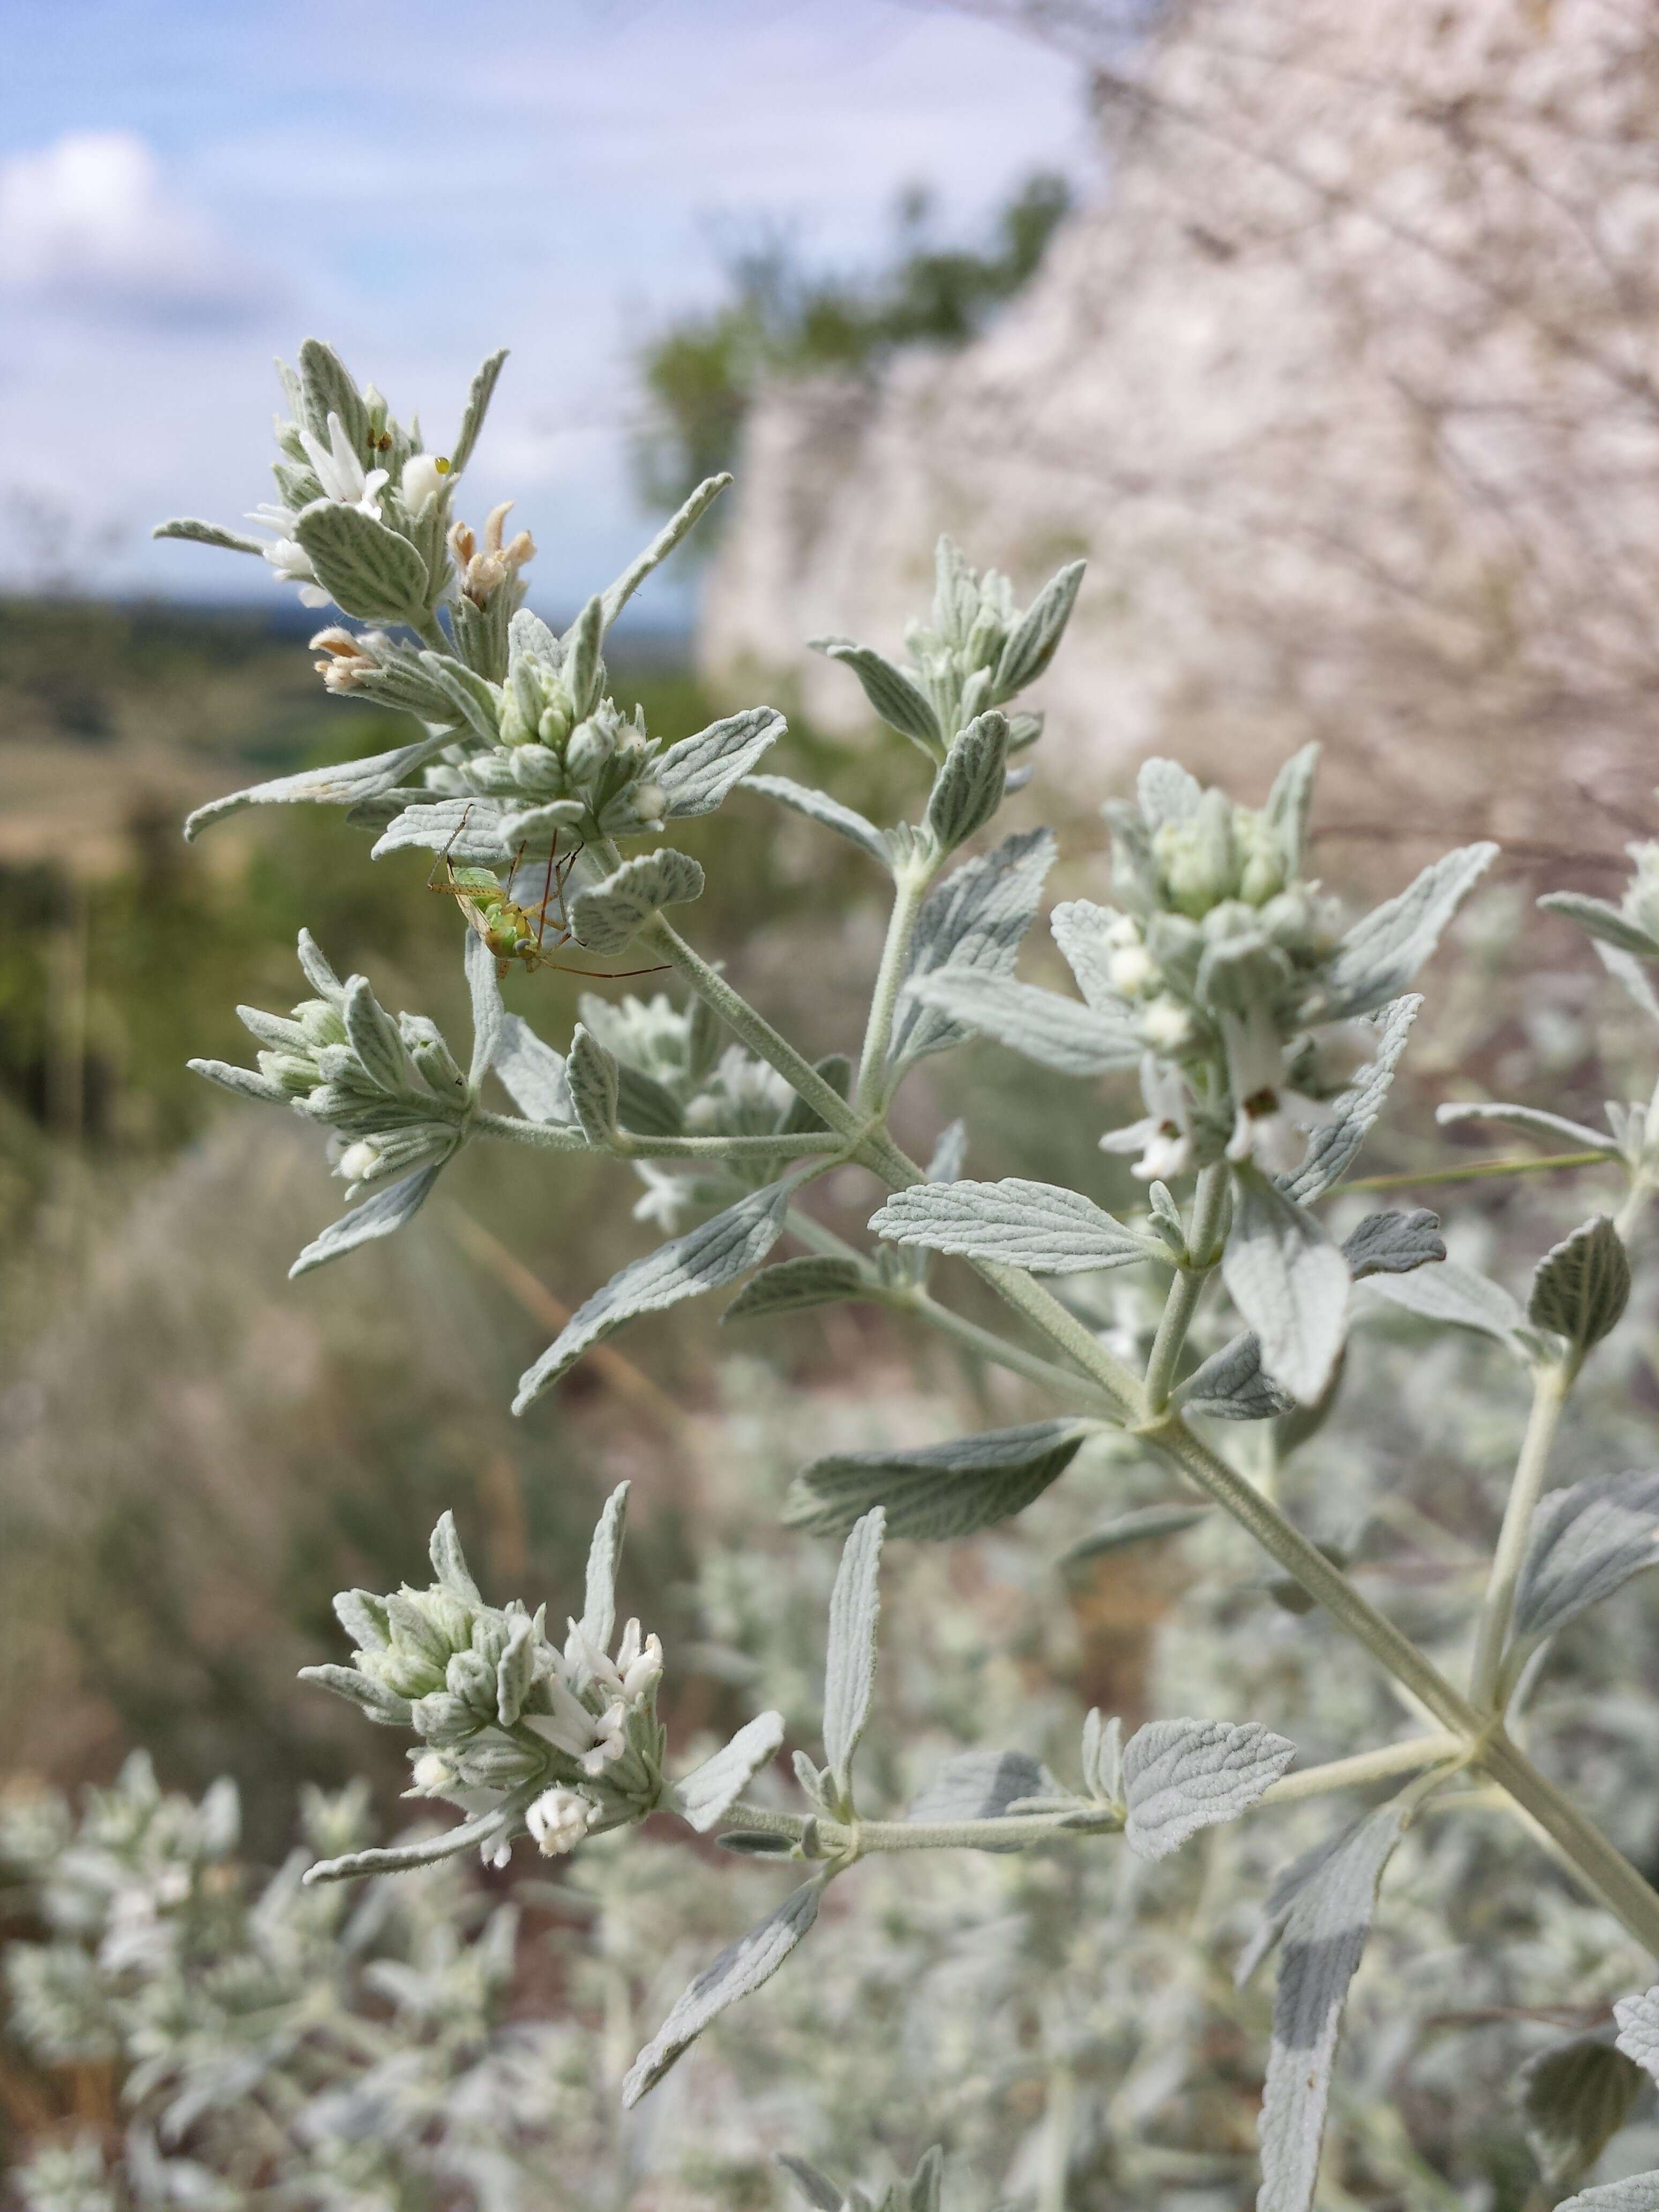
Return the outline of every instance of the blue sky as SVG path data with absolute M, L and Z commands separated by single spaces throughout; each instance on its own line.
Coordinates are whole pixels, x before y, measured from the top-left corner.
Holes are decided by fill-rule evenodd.
M 441 446 L 477 358 L 500 342 L 514 347 L 466 509 L 510 495 L 539 544 L 532 596 L 559 607 L 609 578 L 641 534 L 624 464 L 631 337 L 670 311 L 717 293 L 716 226 L 788 222 L 811 253 L 845 265 L 879 252 L 897 189 L 918 179 L 937 191 L 942 228 L 967 233 L 1034 166 L 1090 175 L 1088 138 L 1073 66 L 1015 32 L 919 0 L 4 0 L 7 95 L 0 119 L 0 402 L 9 489 L 38 519 L 0 532 L 0 581 L 27 580 L 45 513 L 66 516 L 63 560 L 101 587 L 211 595 L 278 591 L 252 562 L 145 538 L 149 521 L 179 512 L 232 522 L 268 493 L 273 356 L 316 331 Z

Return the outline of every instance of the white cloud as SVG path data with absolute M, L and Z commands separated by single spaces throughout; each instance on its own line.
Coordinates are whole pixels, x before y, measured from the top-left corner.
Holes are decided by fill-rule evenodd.
M 206 216 L 168 189 L 153 150 L 137 135 L 124 131 L 75 131 L 39 151 L 18 154 L 0 163 L 0 288 L 45 302 L 162 323 L 239 320 L 252 311 L 266 286 L 238 258 Z

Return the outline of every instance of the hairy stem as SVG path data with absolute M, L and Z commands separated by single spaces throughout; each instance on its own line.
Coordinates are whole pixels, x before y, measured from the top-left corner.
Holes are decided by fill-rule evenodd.
M 1461 1734 L 1447 1731 L 1424 1735 L 1402 1742 L 1287 1774 L 1269 1786 L 1257 1802 L 1264 1807 L 1297 1802 L 1418 1771 L 1457 1759 L 1466 1752 L 1466 1740 Z
M 1019 1374 L 1058 1394 L 1082 1401 L 1118 1427 L 1115 1401 L 1096 1383 L 1008 1340 L 944 1305 L 920 1286 L 908 1293 L 894 1293 L 885 1301 L 897 1310 L 914 1313 L 929 1325 L 986 1359 Z
M 1228 1170 L 1224 1162 L 1217 1162 L 1200 1171 L 1188 1236 L 1188 1261 L 1176 1269 L 1149 1359 L 1145 1387 L 1149 1411 L 1160 1413 L 1167 1404 L 1182 1349 L 1206 1280 L 1219 1255 L 1217 1244 L 1226 1207 Z
M 854 1100 L 863 1114 L 874 1113 L 881 1105 L 886 1060 L 916 920 L 938 865 L 936 860 L 928 866 L 913 860 L 896 875 L 895 900 L 890 913 L 861 1050 Z
M 1152 1413 L 1142 1382 L 1032 1276 L 1008 1265 L 975 1262 L 976 1269 L 1009 1304 L 1099 1386 L 1121 1420 L 1215 1499 L 1433 1717 L 1469 1746 L 1472 1757 L 1561 1844 L 1582 1879 L 1637 1939 L 1659 1957 L 1659 1895 L 1613 1845 L 1507 1738 L 1491 1716 L 1474 1704 L 1268 1500 L 1176 1415 Z M 924 1174 L 880 1126 L 865 1122 L 783 1038 L 658 915 L 647 933 L 741 1038 L 787 1079 L 829 1125 L 853 1139 L 853 1156 L 897 1190 L 921 1182 Z M 911 1823 L 878 1824 L 907 1832 L 907 1847 L 917 1847 Z
M 1494 1709 L 1503 1668 L 1503 1660 L 1513 1612 L 1515 1595 L 1552 1448 L 1567 1396 L 1577 1372 L 1577 1362 L 1570 1360 L 1546 1364 L 1535 1375 L 1531 1410 L 1520 1451 L 1478 1623 L 1471 1678 L 1471 1695 L 1479 1707 Z
M 850 1138 L 863 1134 L 862 1118 L 793 1047 L 714 969 L 702 960 L 659 913 L 642 933 L 643 941 L 660 951 L 672 963 L 681 969 L 700 995 L 747 1046 L 780 1073 L 830 1128 Z
M 1415 1172 L 1394 1173 L 1344 1182 L 1343 1189 L 1352 1192 L 1405 1188 L 1571 1168 L 1620 1164 L 1616 1156 L 1606 1151 L 1588 1151 L 1547 1156 L 1520 1156 L 1474 1163 L 1465 1166 Z

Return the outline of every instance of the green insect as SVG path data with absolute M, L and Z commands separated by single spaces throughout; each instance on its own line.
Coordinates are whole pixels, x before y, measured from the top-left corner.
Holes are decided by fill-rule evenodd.
M 526 906 L 511 896 L 523 858 L 522 845 L 509 868 L 506 886 L 492 870 L 477 865 L 453 866 L 449 854 L 465 827 L 468 814 L 465 812 L 428 877 L 428 889 L 457 898 L 468 921 L 495 957 L 498 978 L 504 978 L 515 960 L 529 973 L 544 965 L 559 965 L 552 956 L 574 939 L 564 903 L 565 890 L 581 846 L 557 860 L 550 853 L 541 899 L 533 906 Z M 617 972 L 562 967 L 560 971 L 609 981 L 663 971 L 661 965 Z M 552 945 L 546 943 L 550 908 L 555 915 Z

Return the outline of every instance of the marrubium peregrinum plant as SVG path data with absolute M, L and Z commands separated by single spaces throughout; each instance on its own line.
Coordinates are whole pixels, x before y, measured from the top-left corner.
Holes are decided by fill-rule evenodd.
M 538 1614 L 486 1606 L 441 1523 L 430 1589 L 339 1601 L 358 1658 L 322 1677 L 416 1741 L 414 1787 L 466 1816 L 410 1857 L 477 1846 L 497 1861 L 521 1833 L 550 1853 L 665 1809 L 744 1852 L 793 1862 L 799 1886 L 690 1985 L 627 2079 L 636 2100 L 716 2015 L 769 1978 L 811 1931 L 829 1887 L 871 1854 L 965 1848 L 1174 1850 L 1205 1826 L 1287 1801 L 1365 1792 L 1274 1888 L 1252 1960 L 1278 1944 L 1279 1979 L 1261 2128 L 1262 2212 L 1304 2212 L 1312 2203 L 1341 2012 L 1392 1852 L 1413 1822 L 1498 1802 L 1547 1847 L 1539 1878 L 1575 1881 L 1645 1948 L 1659 1951 L 1659 1895 L 1510 1733 L 1563 1626 L 1656 1557 L 1659 1473 L 1591 1473 L 1544 1495 L 1557 1431 L 1579 1370 L 1622 1316 L 1631 1279 L 1625 1243 L 1659 1170 L 1659 1114 L 1650 1103 L 1610 1106 L 1607 1136 L 1528 1107 L 1466 1108 L 1573 1145 L 1569 1158 L 1622 1173 L 1626 1194 L 1541 1259 L 1527 1302 L 1447 1257 L 1431 1212 L 1371 1212 L 1338 1240 L 1322 1214 L 1378 1116 L 1419 1003 L 1408 988 L 1495 848 L 1463 848 L 1358 919 L 1306 871 L 1314 748 L 1288 762 L 1256 810 L 1153 760 L 1133 803 L 1113 805 L 1110 898 L 1061 903 L 1048 919 L 1075 995 L 1017 980 L 1055 840 L 1030 830 L 962 856 L 992 824 L 1040 720 L 1016 702 L 1059 647 L 1081 576 L 1074 563 L 1018 608 L 1011 586 L 941 543 L 932 621 L 908 629 L 909 666 L 846 640 L 821 641 L 932 769 L 916 820 L 885 825 L 757 766 L 783 726 L 768 708 L 732 717 L 665 749 L 607 696 L 602 641 L 623 601 L 722 488 L 714 480 L 561 637 L 518 605 L 530 545 L 491 518 L 483 550 L 448 514 L 500 362 L 481 371 L 453 453 L 430 460 L 325 347 L 304 348 L 279 440 L 275 548 L 192 523 L 167 528 L 256 552 L 372 629 L 319 635 L 328 688 L 408 708 L 422 733 L 374 760 L 258 787 L 192 817 L 190 832 L 236 805 L 304 799 L 343 805 L 383 854 L 418 846 L 465 912 L 476 1036 L 465 1073 L 428 1021 L 386 1013 L 362 978 L 340 983 L 307 939 L 301 956 L 315 994 L 286 1019 L 251 1014 L 259 1071 L 205 1067 L 218 1081 L 321 1121 L 360 1205 L 301 1257 L 312 1266 L 407 1220 L 449 1156 L 472 1138 L 614 1156 L 645 1180 L 635 1214 L 677 1233 L 595 1292 L 521 1382 L 521 1410 L 628 1320 L 740 1281 L 727 1320 L 860 1299 L 924 1322 L 1044 1393 L 1049 1416 L 945 1444 L 821 1457 L 799 1474 L 786 1511 L 799 1529 L 847 1540 L 830 1607 L 822 1758 L 796 1750 L 793 1805 L 772 1765 L 781 1726 L 768 1714 L 692 1776 L 670 1783 L 653 1705 L 659 1654 L 632 1630 L 611 1650 L 617 1500 L 600 1522 L 583 1617 L 558 1645 Z M 1396 1686 L 1412 1731 L 1304 1771 L 1266 1716 L 1157 1719 L 1131 1735 L 1092 1714 L 1069 1774 L 1057 1778 L 1020 1747 L 956 1759 L 907 1808 L 872 1813 L 854 1784 L 873 1677 L 881 1540 L 957 1539 L 1010 1518 L 1062 1476 L 1088 1437 L 1115 1429 L 1170 1470 L 1170 1508 L 1220 1507 L 1260 1543 L 1297 1606 L 1320 1608 Z M 1534 1409 L 1474 1616 L 1413 1642 L 1290 1516 L 1247 1424 L 1316 1424 L 1339 1389 L 1347 1335 L 1381 1304 L 1488 1336 L 1531 1375 Z M 660 836 L 744 788 L 854 844 L 892 884 L 890 919 L 862 1037 L 814 1065 L 702 957 L 666 916 L 700 895 L 702 870 Z M 921 1166 L 890 1134 L 889 1109 L 910 1069 L 977 1035 L 1063 1075 L 1105 1077 L 1103 1146 L 1133 1155 L 1146 1210 L 1119 1220 L 1075 1190 L 1030 1180 L 970 1180 L 960 1122 Z M 1559 2192 L 1586 2173 L 1606 2136 L 1609 2069 L 1655 2065 L 1659 1992 L 1620 2007 L 1618 2050 L 1565 2055 L 1529 2079 Z M 680 975 L 684 999 L 589 999 L 564 1051 L 500 1009 L 497 974 L 568 945 Z M 1562 900 L 1650 1018 L 1659 1018 L 1643 962 L 1659 958 L 1649 848 L 1625 907 Z M 806 1202 L 815 1179 L 852 1165 L 884 1191 L 863 1249 L 829 1232 Z M 1086 1279 L 1127 1268 L 1157 1291 L 1160 1317 L 1131 1358 Z M 1006 1335 L 965 1317 L 934 1284 L 939 1255 L 968 1261 L 1012 1310 Z M 1659 2175 L 1617 2203 L 1659 2206 Z

